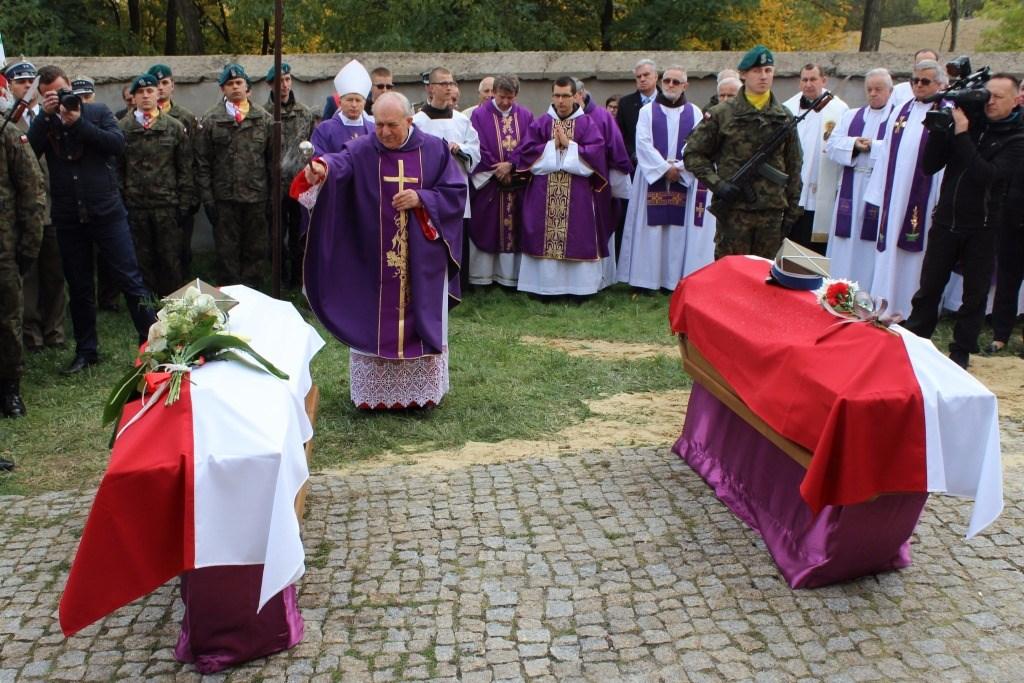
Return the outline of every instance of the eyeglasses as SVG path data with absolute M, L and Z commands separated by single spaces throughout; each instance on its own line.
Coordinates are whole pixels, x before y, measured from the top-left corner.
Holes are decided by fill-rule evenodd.
M 682 80 L 671 78 L 662 78 L 662 83 L 673 86 L 677 85 L 681 85 L 687 82 Z
M 933 79 L 926 78 L 912 77 L 910 80 L 913 85 L 921 85 L 928 86 L 935 82 Z
M 430 82 L 429 85 L 433 85 L 445 87 L 454 87 L 458 84 L 454 81 L 447 81 L 443 82 Z
M 392 84 L 377 83 L 373 87 L 379 90 L 392 90 L 396 87 Z

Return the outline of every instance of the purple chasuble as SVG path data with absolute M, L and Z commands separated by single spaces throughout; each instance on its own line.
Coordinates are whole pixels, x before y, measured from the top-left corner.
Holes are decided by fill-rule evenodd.
M 922 230 L 926 217 L 927 205 L 931 188 L 931 177 L 924 174 L 922 167 L 922 161 L 929 133 L 927 128 L 922 125 L 916 162 L 906 209 L 897 242 L 897 246 L 905 251 L 918 252 L 923 251 L 924 243 Z M 899 148 L 902 141 L 909 113 L 916 100 L 911 99 L 902 108 L 894 123 L 888 163 L 883 204 L 879 219 L 879 228 L 876 249 L 881 252 L 886 250 L 886 230 Z
M 513 253 L 518 251 L 520 205 L 523 194 L 522 186 L 506 189 L 493 175 L 486 184 L 472 193 L 469 227 L 470 237 L 477 248 L 488 253 Z M 502 116 L 491 101 L 475 108 L 471 115 L 471 123 L 478 133 L 480 140 L 481 159 L 473 173 L 491 170 L 497 163 L 512 162 L 511 156 L 525 136 L 533 119 L 532 112 L 514 102 L 509 116 Z
M 666 179 L 660 179 L 649 187 L 646 198 L 647 208 L 647 226 L 657 226 L 668 225 L 685 226 L 686 210 L 688 195 L 686 187 L 678 182 L 670 182 Z M 655 101 L 652 105 L 652 141 L 655 148 L 664 159 L 676 161 L 675 154 L 670 155 L 667 125 L 667 117 L 661 104 Z M 680 115 L 677 137 L 673 148 L 674 152 L 680 154 L 686 139 L 693 129 L 695 116 L 692 105 L 686 102 Z
M 304 266 L 305 293 L 316 316 L 342 343 L 360 351 L 392 359 L 406 359 L 441 353 L 445 342 L 442 326 L 443 306 L 458 302 L 444 292 L 457 284 L 466 192 L 466 183 L 443 140 L 414 129 L 401 150 L 388 150 L 373 134 L 359 137 L 346 144 L 340 153 L 330 153 L 321 157 L 330 170 L 311 214 Z M 415 189 L 436 234 L 421 224 L 416 211 L 396 212 L 391 205 L 393 196 L 401 189 Z
M 362 126 L 354 126 L 346 125 L 340 120 L 339 115 L 335 115 L 319 124 L 314 130 L 310 140 L 314 147 L 316 156 L 321 156 L 325 154 L 339 152 L 344 144 L 355 138 L 370 135 L 375 135 L 375 126 L 363 117 Z
M 588 94 L 583 110 L 585 114 L 597 123 L 606 146 L 606 165 L 609 172 L 614 169 L 628 175 L 633 173 L 634 168 L 616 120 L 605 108 L 598 106 Z M 606 241 L 613 234 L 625 211 L 625 199 L 615 201 L 609 185 L 596 194 L 596 207 L 600 239 Z
M 607 190 L 606 144 L 595 121 L 586 115 L 557 121 L 571 140 L 577 143 L 581 160 L 595 172 L 589 177 L 559 171 L 544 175 L 533 175 L 525 191 L 522 213 L 520 249 L 522 253 L 539 258 L 593 261 L 608 256 L 608 234 L 604 234 L 597 212 L 598 192 Z M 548 113 L 534 120 L 524 142 L 520 144 L 515 156 L 517 170 L 527 171 L 541 157 L 548 142 L 553 139 L 555 121 Z

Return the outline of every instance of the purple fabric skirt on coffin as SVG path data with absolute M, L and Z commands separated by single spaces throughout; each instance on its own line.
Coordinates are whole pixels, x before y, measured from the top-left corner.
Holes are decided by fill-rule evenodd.
M 202 567 L 181 575 L 181 596 L 185 607 L 180 635 L 174 653 L 177 661 L 194 663 L 198 672 L 208 674 L 293 647 L 303 639 L 304 624 L 297 605 L 295 585 L 289 586 L 272 598 L 257 615 L 256 609 L 258 604 L 263 570 L 263 565 Z
M 911 563 L 909 541 L 927 499 L 927 492 L 884 496 L 863 504 L 825 507 L 815 518 L 798 492 L 805 470 L 696 382 L 690 397 L 683 432 L 672 449 L 715 490 L 717 497 L 748 525 L 760 533 L 778 568 L 792 588 L 812 588 L 907 566 Z

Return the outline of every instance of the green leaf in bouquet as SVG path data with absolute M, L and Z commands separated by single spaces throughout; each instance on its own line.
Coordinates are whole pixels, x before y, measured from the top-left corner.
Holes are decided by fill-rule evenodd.
M 225 334 L 214 334 L 197 340 L 187 347 L 184 354 L 190 362 L 201 355 L 213 356 L 223 351 L 232 350 L 242 351 L 260 364 L 265 371 L 283 380 L 288 380 L 288 375 L 277 368 L 268 360 L 253 350 L 247 342 L 236 336 Z
M 125 374 L 109 395 L 104 407 L 102 418 L 102 424 L 107 425 L 120 419 L 125 403 L 137 392 L 139 382 L 145 371 L 145 365 L 133 368 Z

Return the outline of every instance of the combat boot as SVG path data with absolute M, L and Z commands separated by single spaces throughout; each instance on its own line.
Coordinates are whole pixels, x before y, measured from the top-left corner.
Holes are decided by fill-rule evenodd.
M 3 380 L 0 384 L 0 406 L 4 417 L 10 417 L 14 418 L 26 416 L 27 412 L 26 408 L 20 395 L 20 387 L 19 380 Z

